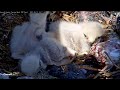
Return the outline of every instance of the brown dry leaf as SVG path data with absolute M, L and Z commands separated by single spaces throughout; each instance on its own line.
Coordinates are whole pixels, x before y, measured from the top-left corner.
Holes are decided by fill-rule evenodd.
M 62 17 L 64 20 L 70 22 L 68 21 L 75 22 L 76 21 L 75 17 L 71 15 L 63 14 L 63 17 Z
M 103 28 L 111 27 L 112 23 L 111 19 L 102 15 L 100 16 L 103 18 L 104 22 L 103 26 L 104 25 L 106 26 Z
M 54 15 L 56 14 L 50 16 L 51 21 L 55 21 L 59 19 L 58 15 Z
M 67 72 L 68 70 L 68 69 L 67 65 L 62 65 L 61 67 L 64 72 Z

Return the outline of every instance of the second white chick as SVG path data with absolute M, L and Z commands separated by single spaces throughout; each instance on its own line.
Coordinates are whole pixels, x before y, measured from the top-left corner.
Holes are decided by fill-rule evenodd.
M 101 36 L 105 33 L 105 30 L 103 29 L 101 24 L 97 22 L 83 22 L 78 24 L 70 22 L 62 21 L 57 21 L 52 23 L 51 22 L 49 30 L 48 34 L 49 33 L 55 38 L 64 46 L 68 48 L 72 51 L 73 51 L 73 50 L 82 55 L 83 54 L 87 54 L 89 51 L 91 46 L 90 44 L 94 42 L 96 38 L 100 37 Z

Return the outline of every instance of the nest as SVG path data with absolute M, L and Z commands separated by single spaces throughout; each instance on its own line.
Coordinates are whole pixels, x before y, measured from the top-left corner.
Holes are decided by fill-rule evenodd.
M 23 23 L 24 22 L 29 21 L 29 13 L 1 13 L 0 16 L 0 52 L 0 72 L 7 73 L 7 74 L 12 73 L 19 72 L 19 74 L 22 74 L 19 69 L 18 65 L 19 65 L 17 60 L 15 60 L 12 58 L 11 57 L 10 49 L 9 48 L 9 44 L 11 36 L 12 31 L 15 26 Z M 59 20 L 64 20 L 64 21 L 77 23 L 85 21 L 96 21 L 103 24 L 105 29 L 110 29 L 115 30 L 116 23 L 115 23 L 117 19 L 116 20 L 117 16 L 118 15 L 114 15 L 114 12 L 110 11 L 92 12 L 76 11 L 55 11 L 51 12 L 48 18 L 48 22 L 53 22 Z M 98 62 L 98 61 L 94 55 L 92 55 L 88 54 L 90 55 L 85 55 L 81 57 L 80 55 L 76 56 L 75 60 L 76 61 L 72 63 L 75 63 L 77 66 L 77 68 L 83 68 L 91 71 L 95 71 L 94 73 L 90 74 L 87 75 L 87 78 L 107 78 L 120 78 L 120 70 L 114 66 L 109 72 L 105 71 L 104 72 L 105 65 L 106 67 L 105 63 L 102 63 Z M 68 70 L 64 68 L 63 70 L 67 71 Z M 103 38 L 105 39 L 104 40 L 108 37 L 107 36 Z M 116 31 L 119 33 L 118 28 Z M 66 66 L 62 66 L 62 68 L 64 67 Z
M 18 66 L 18 62 L 15 60 L 12 59 L 14 58 L 11 58 L 10 48 L 8 47 L 10 47 L 9 44 L 11 36 L 12 31 L 15 26 L 20 24 L 26 21 L 28 21 L 28 17 L 29 19 L 27 12 L 26 14 L 24 13 L 19 14 L 13 13 L 1 13 L 0 16 L 0 28 L 1 26 L 0 31 L 0 52 L 1 50 L 0 55 L 0 71 L 6 73 L 11 73 L 18 72 L 19 70 Z

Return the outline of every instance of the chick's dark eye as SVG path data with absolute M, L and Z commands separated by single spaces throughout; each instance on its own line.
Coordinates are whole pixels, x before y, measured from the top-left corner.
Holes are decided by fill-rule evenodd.
M 85 34 L 83 35 L 86 37 L 87 37 Z
M 37 35 L 36 37 L 39 41 L 42 40 L 42 35 Z
M 84 34 L 85 38 L 88 39 L 87 35 Z

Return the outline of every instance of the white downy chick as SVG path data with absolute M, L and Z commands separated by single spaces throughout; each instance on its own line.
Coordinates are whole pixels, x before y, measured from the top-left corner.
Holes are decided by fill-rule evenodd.
M 48 66 L 46 65 L 54 65 L 59 66 L 71 63 L 72 61 L 72 59 L 66 58 L 71 55 L 72 57 L 72 55 L 75 56 L 72 54 L 76 54 L 75 53 L 71 53 L 66 49 L 68 48 L 64 47 L 58 42 L 54 39 L 46 36 L 46 37 L 43 38 L 40 42 L 38 46 L 39 47 L 35 47 L 37 48 L 33 50 L 27 54 L 26 55 L 22 60 L 21 63 L 21 71 L 24 73 L 29 76 L 33 76 L 40 70 L 41 70 L 40 68 L 44 69 Z
M 96 40 L 95 39 L 103 35 L 105 31 L 104 29 L 103 31 L 102 25 L 100 23 L 96 22 L 83 22 L 78 24 L 70 22 L 62 21 L 58 21 L 54 22 L 50 24 L 49 33 L 53 35 L 53 37 L 57 39 L 62 45 L 76 51 L 78 53 L 82 54 L 86 54 L 89 52 L 91 45 L 90 47 L 90 43 L 92 43 Z
M 10 46 L 12 57 L 15 59 L 22 59 L 26 53 L 28 53 L 31 49 L 36 47 L 39 42 L 39 41 L 36 37 L 41 35 L 41 34 L 45 32 L 46 20 L 46 18 L 48 14 L 48 12 L 43 12 L 45 13 L 30 13 L 30 22 L 26 22 L 21 25 L 16 26 L 13 30 L 12 36 L 11 37 Z

